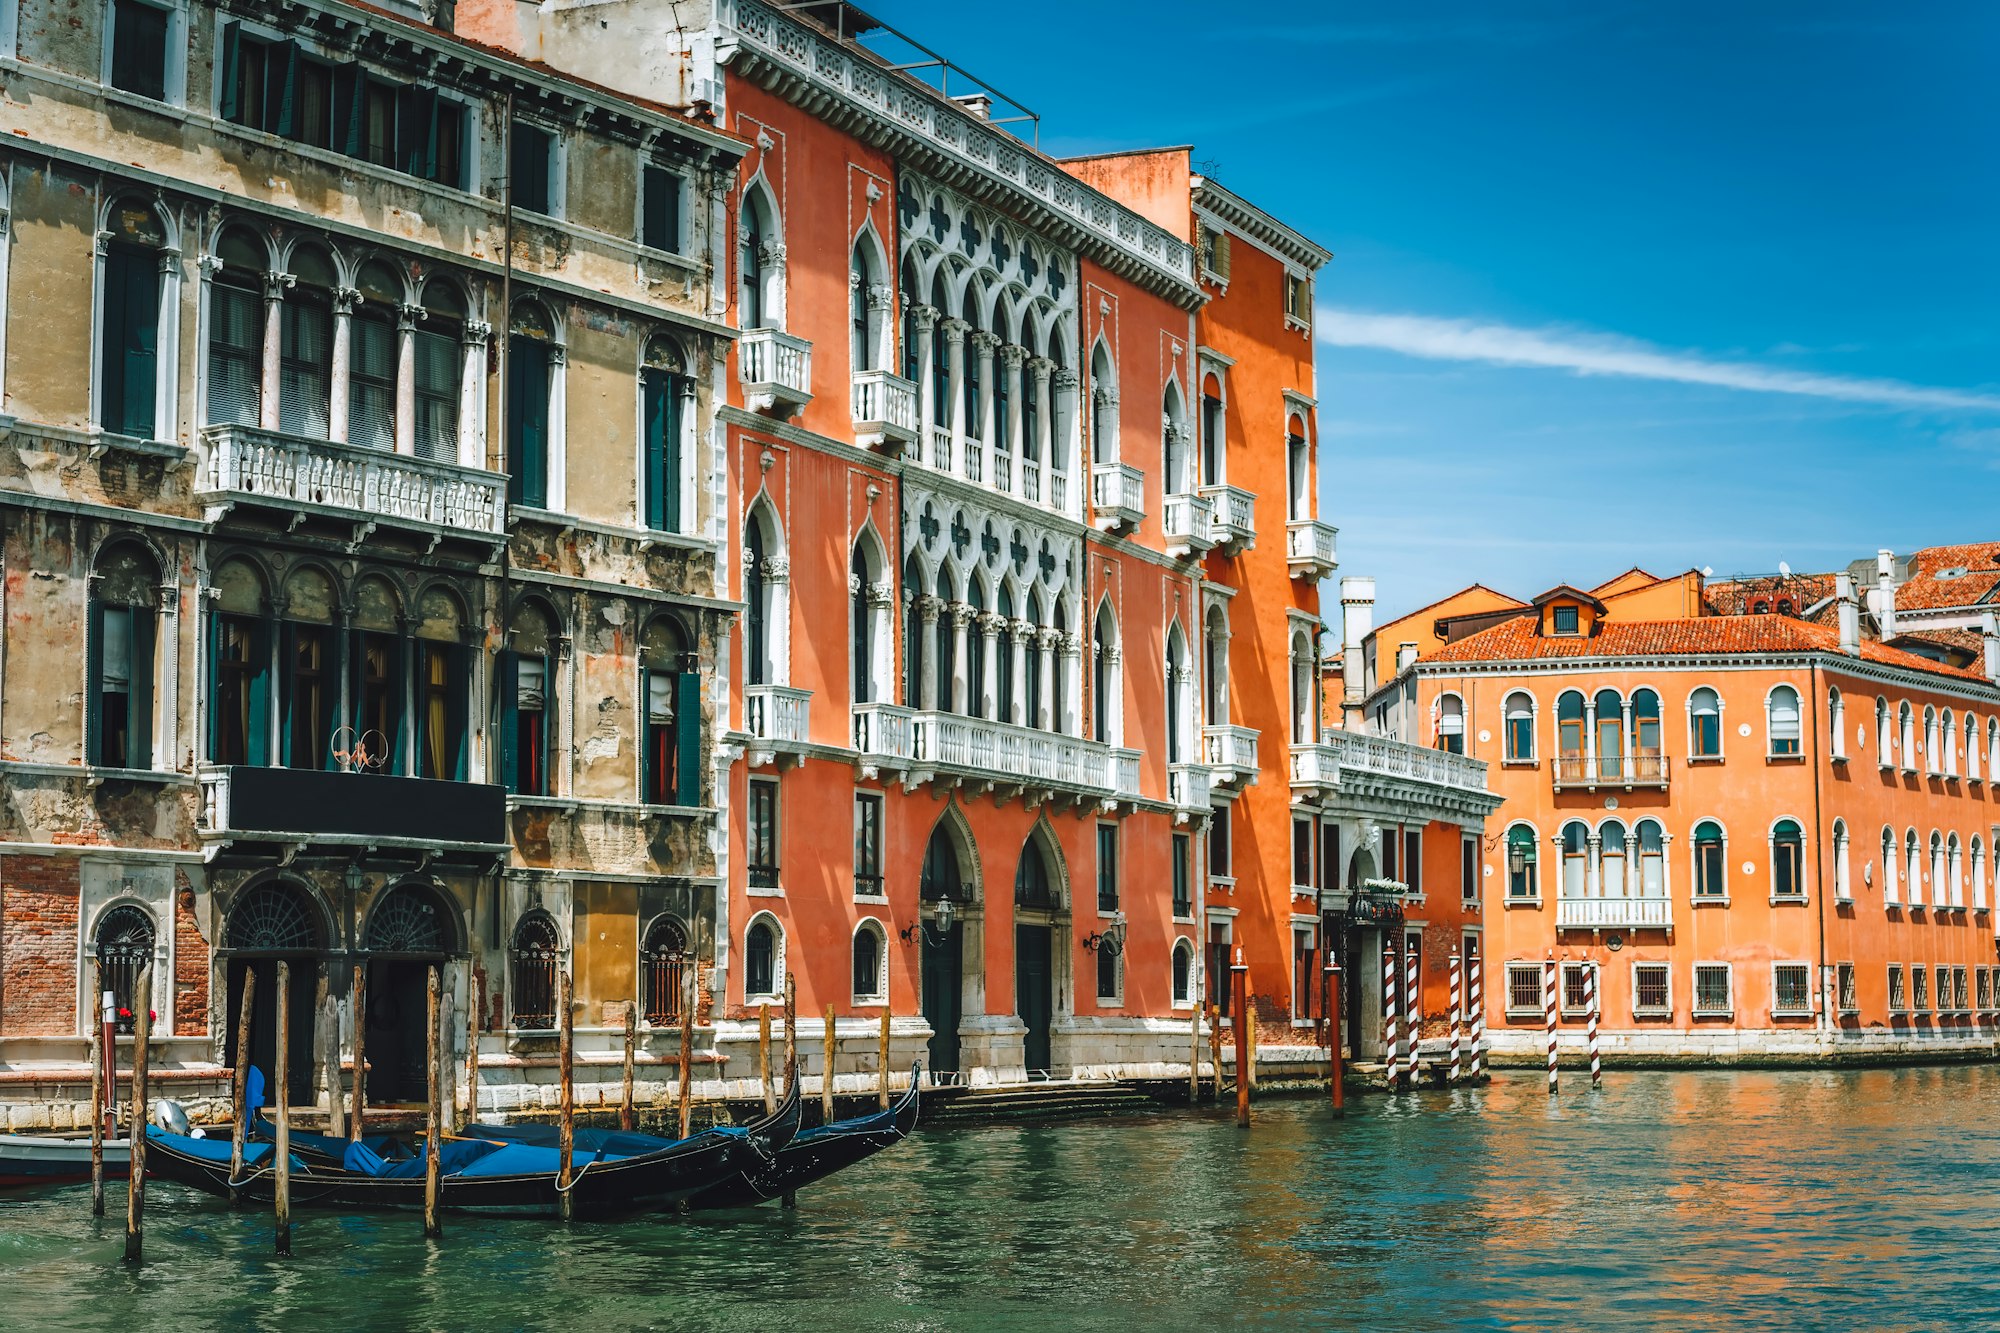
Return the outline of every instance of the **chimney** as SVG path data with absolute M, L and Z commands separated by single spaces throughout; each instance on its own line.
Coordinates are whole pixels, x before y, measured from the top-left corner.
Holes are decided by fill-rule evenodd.
M 1372 629 L 1372 615 L 1376 591 L 1374 578 L 1362 576 L 1344 576 L 1339 583 L 1342 627 L 1342 674 L 1343 678 L 1342 725 L 1344 729 L 1359 731 L 1363 725 L 1363 704 L 1366 691 L 1364 653 L 1364 644 Z
M 951 99 L 970 114 L 981 120 L 989 120 L 994 98 L 984 93 L 973 93 L 961 95 L 954 95 Z
M 1413 642 L 1404 642 L 1399 645 L 1396 660 L 1397 672 L 1399 676 L 1415 664 L 1418 659 L 1418 645 Z
M 1885 548 L 1878 550 L 1877 577 L 1874 609 L 1880 639 L 1886 642 L 1896 636 L 1895 585 L 1895 560 L 1893 551 Z
M 1996 620 L 1995 612 L 1984 613 L 1981 626 L 1984 654 L 1984 669 L 1988 679 L 1996 685 L 2000 685 L 2000 620 Z
M 1836 593 L 1840 652 L 1850 656 L 1860 656 L 1860 611 L 1851 575 L 1843 573 L 1836 576 Z

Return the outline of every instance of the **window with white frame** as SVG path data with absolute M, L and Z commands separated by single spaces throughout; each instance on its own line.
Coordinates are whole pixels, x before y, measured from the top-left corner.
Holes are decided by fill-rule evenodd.
M 857 1004 L 882 1004 L 887 1000 L 887 962 L 886 935 L 880 923 L 873 918 L 865 918 L 856 928 L 852 941 L 852 971 L 853 1001 Z
M 104 81 L 113 88 L 155 101 L 179 102 L 182 98 L 183 70 L 186 41 L 182 34 L 184 12 L 179 6 L 148 3 L 144 0 L 111 0 L 107 7 L 108 30 L 105 40 Z
M 1590 1012 L 1594 1002 L 1592 972 L 1595 965 L 1587 962 L 1562 962 L 1561 966 L 1561 1008 L 1565 1015 L 1581 1016 Z
M 744 978 L 746 1002 L 782 999 L 785 979 L 784 933 L 776 918 L 767 911 L 753 917 L 746 928 L 744 940 L 745 960 Z
M 1527 824 L 1515 824 L 1508 829 L 1506 841 L 1507 857 L 1508 895 L 1510 900 L 1534 901 L 1539 899 L 1539 886 L 1537 870 L 1538 840 L 1534 828 Z
M 1985 842 L 1980 834 L 1973 834 L 1970 843 L 1970 875 L 1971 901 L 1974 911 L 1983 912 L 1988 909 L 1987 886 L 1987 875 L 1988 867 Z
M 1965 756 L 1966 775 L 1968 782 L 1981 782 L 1982 775 L 1980 737 L 1976 718 L 1969 710 L 1963 718 L 1963 745 Z
M 1836 819 L 1833 826 L 1834 881 L 1836 900 L 1842 902 L 1852 901 L 1852 888 L 1850 843 L 1848 830 L 1844 820 Z
M 1540 1014 L 1543 1006 L 1543 965 L 1535 962 L 1509 962 L 1506 966 L 1506 997 L 1507 1013 L 1516 1016 Z
M 1811 977 L 1811 968 L 1808 963 L 1774 963 L 1772 970 L 1772 1011 L 1774 1015 L 1789 1016 L 1806 1016 L 1813 1012 Z
M 1669 964 L 1662 962 L 1635 962 L 1632 969 L 1633 983 L 1633 1013 L 1639 1016 L 1654 1016 L 1667 1015 L 1672 1012 L 1671 993 L 1671 969 Z
M 1481 870 L 1479 838 L 1471 834 L 1464 834 L 1461 843 L 1461 896 L 1464 903 L 1475 903 L 1480 899 L 1481 879 Z
M 1771 893 L 1774 898 L 1802 898 L 1806 895 L 1803 874 L 1803 840 L 1801 825 L 1796 820 L 1784 819 L 1773 825 L 1771 836 Z
M 1876 742 L 1879 766 L 1885 769 L 1893 767 L 1894 759 L 1894 729 L 1891 709 L 1887 700 L 1879 695 L 1876 700 Z
M 1704 820 L 1696 824 L 1691 842 L 1692 846 L 1694 897 L 1722 899 L 1727 897 L 1727 862 L 1726 839 L 1720 824 L 1713 820 Z
M 1838 963 L 1836 971 L 1837 1005 L 1842 1014 L 1850 1014 L 1858 1012 L 1858 997 L 1855 965 L 1851 962 Z
M 1101 945 L 1095 952 L 1096 998 L 1100 1005 L 1114 1005 L 1122 1002 L 1123 953 Z
M 1535 705 L 1533 696 L 1524 691 L 1515 691 L 1506 696 L 1503 705 L 1504 763 L 1532 763 L 1535 759 Z
M 1911 907 L 1922 907 L 1925 901 L 1922 850 L 1917 830 L 1911 827 L 1905 833 L 1904 848 L 1906 900 Z M 1935 901 L 1933 885 L 1933 901 Z
M 1177 1008 L 1192 1005 L 1194 990 L 1194 949 L 1192 943 L 1185 938 L 1176 939 L 1171 960 L 1172 1002 Z
M 1465 721 L 1463 700 L 1455 694 L 1448 693 L 1441 696 L 1438 701 L 1435 748 L 1454 754 L 1465 754 Z
M 1987 724 L 1987 763 L 1986 770 L 1992 782 L 2000 782 L 2000 718 L 1991 718 Z
M 682 252 L 684 180 L 679 174 L 657 163 L 646 162 L 641 165 L 641 188 L 639 194 L 638 236 L 640 244 L 651 249 L 674 253 Z
M 1953 999 L 1953 1010 L 1960 1013 L 1968 1012 L 1970 1008 L 1968 973 L 1966 967 L 1961 965 L 1955 965 L 1952 969 Z
M 1881 844 L 1882 884 L 1884 906 L 1895 906 L 1900 904 L 1899 882 L 1899 852 L 1896 834 L 1892 827 L 1885 826 L 1882 832 Z
M 1898 742 L 1900 766 L 1904 772 L 1914 773 L 1916 769 L 1916 738 L 1915 715 L 1909 701 L 1904 701 L 1899 704 L 1897 715 L 1899 737 Z
M 1934 768 L 1940 769 L 1947 778 L 1955 778 L 1958 774 L 1957 753 L 1956 749 L 1957 733 L 1956 718 L 1953 710 L 1946 708 L 1941 714 L 1939 735 L 1942 752 L 1934 762 Z
M 1730 964 L 1709 962 L 1693 964 L 1694 1014 L 1698 1017 L 1726 1017 L 1733 1013 L 1732 970 Z
M 856 791 L 854 798 L 854 894 L 856 898 L 878 898 L 885 895 L 885 883 L 882 872 L 883 822 L 884 798 L 880 792 Z
M 1947 879 L 1947 859 L 1944 841 L 1941 834 L 1935 828 L 1930 835 L 1928 843 L 1929 863 L 1928 884 L 1931 904 L 1936 908 L 1950 907 Z
M 1831 758 L 1836 761 L 1845 761 L 1847 757 L 1847 743 L 1845 737 L 1844 698 L 1838 689 L 1829 687 L 1828 695 L 1829 739 Z
M 1975 969 L 1976 995 L 1977 1010 L 1981 1013 L 1990 1012 L 1992 992 L 1990 969 L 1984 965 Z
M 1954 831 L 1946 839 L 1947 880 L 1950 904 L 1955 909 L 1962 909 L 1965 905 L 1965 893 L 1963 847 L 1958 834 Z
M 1916 1012 L 1925 1012 L 1930 1009 L 1929 988 L 1929 968 L 1925 965 L 1912 965 L 1910 972 L 1911 1009 Z
M 748 787 L 748 824 L 746 840 L 746 862 L 749 886 L 753 889 L 776 890 L 780 885 L 779 784 L 775 779 L 752 778 Z
M 1772 757 L 1793 757 L 1801 754 L 1801 722 L 1799 694 L 1789 685 L 1779 685 L 1772 690 L 1767 698 L 1768 754 Z
M 1887 968 L 1887 1006 L 1890 1012 L 1895 1013 L 1905 1012 L 1908 1006 L 1905 985 L 1905 970 L 1901 964 L 1889 964 Z
M 1939 737 L 1939 720 L 1934 707 L 1926 705 L 1923 712 L 1925 768 L 1930 775 L 1939 775 L 1942 770 Z
M 1721 703 L 1716 690 L 1702 686 L 1691 693 L 1689 701 L 1689 758 L 1694 759 L 1719 759 L 1722 755 Z

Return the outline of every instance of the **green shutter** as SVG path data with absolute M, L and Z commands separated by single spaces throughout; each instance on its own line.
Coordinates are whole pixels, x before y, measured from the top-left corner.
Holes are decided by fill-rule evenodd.
M 448 648 L 447 663 L 452 688 L 447 701 L 447 723 L 449 730 L 447 741 L 447 758 L 451 768 L 450 778 L 457 781 L 467 781 L 468 725 L 469 700 L 467 687 L 469 650 L 462 645 L 453 645 Z
M 104 624 L 104 606 L 93 599 L 89 604 L 87 615 L 87 636 L 86 725 L 88 762 L 111 764 L 104 751 L 105 735 L 102 713 L 102 695 Z
M 676 685 L 676 765 L 674 803 L 685 806 L 701 804 L 701 679 L 697 671 L 685 670 L 678 675 Z
M 210 761 L 215 762 L 218 753 L 220 721 L 219 716 L 221 633 L 222 615 L 212 612 L 207 619 L 207 654 L 206 709 L 207 723 L 206 752 Z
M 644 461 L 644 519 L 647 526 L 658 531 L 667 529 L 666 476 L 666 405 L 670 396 L 665 375 L 660 371 L 649 369 L 642 373 Z
M 270 764 L 271 671 L 270 630 L 268 622 L 259 621 L 254 624 L 250 645 L 251 668 L 248 676 L 249 714 L 246 760 L 250 766 L 266 766 Z
M 101 355 L 100 424 L 109 432 L 149 439 L 155 434 L 154 403 L 159 292 L 158 259 L 153 253 L 114 246 L 105 256 Z
M 337 76 L 337 86 L 345 88 L 346 99 L 344 123 L 337 131 L 341 151 L 351 157 L 363 157 L 366 146 L 366 110 L 369 79 L 365 68 L 357 64 L 342 66 Z
M 301 757 L 293 754 L 294 717 L 292 712 L 298 701 L 295 676 L 297 627 L 288 621 L 280 625 L 278 665 L 279 672 L 280 713 L 279 764 L 286 767 L 300 766 Z M 311 766 L 308 756 L 305 766 Z
M 224 120 L 234 122 L 240 117 L 241 40 L 240 24 L 231 23 L 223 28 L 221 36 L 221 54 L 219 62 L 219 78 L 220 82 L 219 113 Z
M 270 123 L 261 127 L 283 137 L 292 136 L 296 119 L 297 85 L 300 51 L 296 43 L 287 42 L 271 53 L 273 57 L 267 65 L 267 78 L 274 75 L 281 80 L 273 117 L 272 99 L 267 90 L 265 111 Z
M 509 791 L 519 791 L 520 719 L 518 703 L 519 655 L 511 650 L 502 650 L 496 656 L 496 680 L 495 713 L 498 755 L 498 782 Z
M 509 347 L 509 457 L 509 500 L 514 504 L 540 508 L 547 505 L 548 485 L 547 439 L 549 398 L 549 361 L 545 345 L 531 338 L 511 337 Z
M 681 527 L 682 432 L 686 379 L 680 376 L 668 375 L 663 377 L 665 403 L 663 412 L 661 466 L 663 500 L 661 529 L 678 533 Z
M 152 697 L 156 674 L 155 660 L 156 624 L 155 613 L 148 609 L 135 607 L 130 611 L 131 633 L 131 673 L 129 703 L 129 747 L 123 759 L 124 766 L 136 769 L 149 769 L 155 766 L 152 737 Z

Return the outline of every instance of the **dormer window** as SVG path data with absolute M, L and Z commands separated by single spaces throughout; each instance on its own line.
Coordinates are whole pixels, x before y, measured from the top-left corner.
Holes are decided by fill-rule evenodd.
M 1558 605 L 1552 608 L 1552 633 L 1558 635 L 1568 635 L 1573 636 L 1579 634 L 1579 608 L 1573 605 Z

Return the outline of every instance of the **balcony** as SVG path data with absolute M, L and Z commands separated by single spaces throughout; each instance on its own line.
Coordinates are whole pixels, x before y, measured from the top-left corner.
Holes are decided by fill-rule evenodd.
M 1198 493 L 1210 501 L 1214 515 L 1212 530 L 1216 549 L 1224 555 L 1233 555 L 1255 547 L 1255 494 L 1237 487 L 1219 485 L 1201 487 Z
M 798 751 L 809 741 L 810 690 L 769 684 L 746 686 L 744 690 L 744 726 L 753 743 L 749 748 L 749 761 L 752 767 L 771 762 L 783 751 Z
M 929 466 L 936 471 L 949 474 L 953 471 L 953 443 L 951 431 L 948 427 L 932 426 L 929 430 L 929 449 L 927 461 Z
M 1210 769 L 1212 783 L 1227 787 L 1256 782 L 1260 771 L 1258 752 L 1259 733 L 1257 729 L 1230 725 L 1210 725 L 1203 729 L 1203 759 Z
M 1290 782 L 1295 802 L 1315 803 L 1330 798 L 1340 782 L 1339 760 L 1331 746 L 1308 742 L 1293 742 L 1290 747 Z
M 1665 755 L 1646 754 L 1591 757 L 1586 755 L 1557 755 L 1552 762 L 1554 790 L 1595 790 L 1602 787 L 1622 788 L 1626 790 L 1650 788 L 1665 789 L 1668 785 L 1669 761 Z
M 1205 763 L 1178 763 L 1169 766 L 1169 787 L 1173 805 L 1177 808 L 1176 823 L 1184 823 L 1189 815 L 1206 816 L 1210 810 L 1211 792 L 1211 771 Z
M 961 440 L 960 455 L 960 472 L 966 481 L 983 485 L 986 480 L 985 451 L 983 443 L 975 437 L 967 436 Z
M 1163 524 L 1168 552 L 1183 559 L 1197 557 L 1212 548 L 1215 542 L 1212 532 L 1214 512 L 1210 499 L 1198 494 L 1177 494 L 1165 496 L 1163 503 Z
M 1140 469 L 1130 464 L 1115 462 L 1094 464 L 1091 471 L 1091 500 L 1096 526 L 1105 531 L 1136 528 L 1144 516 L 1144 477 Z
M 862 370 L 854 373 L 852 381 L 851 414 L 857 445 L 894 451 L 915 441 L 918 434 L 917 385 L 885 370 Z
M 811 401 L 811 342 L 774 329 L 744 330 L 738 343 L 739 375 L 747 407 L 754 412 L 769 413 L 788 418 Z
M 873 780 L 885 770 L 903 770 L 909 766 L 913 752 L 912 720 L 913 709 L 886 703 L 864 703 L 852 705 L 852 744 L 859 757 L 859 768 L 864 779 Z
M 475 855 L 487 860 L 507 848 L 506 792 L 498 785 L 357 773 L 271 767 L 209 766 L 198 771 L 201 799 L 198 827 L 203 842 L 214 844 L 276 844 L 296 849 L 309 845 L 410 848 Z
M 1316 519 L 1295 519 L 1287 522 L 1287 559 L 1292 578 L 1319 580 L 1331 575 L 1337 567 L 1335 544 L 1337 529 Z
M 911 715 L 911 762 L 928 770 L 944 769 L 1026 789 L 1060 789 L 1107 799 L 1138 796 L 1139 751 L 1118 749 L 1076 737 L 944 712 L 917 712 Z
M 315 515 L 366 529 L 385 524 L 415 527 L 438 537 L 474 535 L 498 539 L 505 535 L 505 476 L 477 469 L 364 447 L 237 426 L 219 426 L 201 432 L 208 460 L 196 484 L 214 522 L 234 506 L 270 506 L 298 518 Z
M 1487 763 L 1466 756 L 1358 731 L 1327 729 L 1321 741 L 1337 763 L 1343 802 L 1371 806 L 1386 813 L 1449 820 L 1485 816 L 1500 805 L 1502 799 L 1487 788 Z
M 1661 897 L 1562 898 L 1557 899 L 1557 930 L 1578 929 L 1601 930 L 1672 929 L 1672 899 Z

